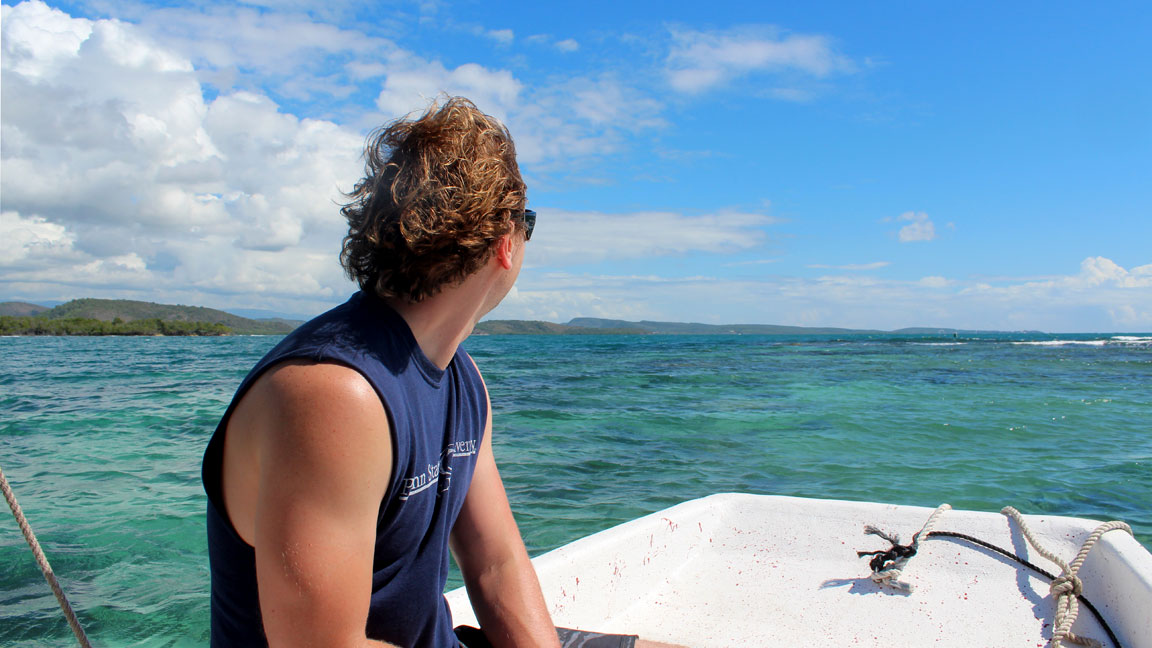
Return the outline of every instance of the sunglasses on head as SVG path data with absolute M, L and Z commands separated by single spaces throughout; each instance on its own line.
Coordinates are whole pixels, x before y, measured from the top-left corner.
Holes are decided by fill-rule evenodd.
M 536 221 L 536 211 L 529 209 L 525 209 L 521 215 L 525 228 L 525 241 L 530 240 L 533 232 Z

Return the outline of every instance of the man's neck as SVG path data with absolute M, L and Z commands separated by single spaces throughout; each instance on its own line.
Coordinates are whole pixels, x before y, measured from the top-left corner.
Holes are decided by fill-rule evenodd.
M 435 365 L 443 369 L 450 363 L 460 345 L 472 332 L 478 320 L 498 305 L 512 287 L 519 272 L 523 251 L 523 238 L 515 239 L 510 235 L 506 235 L 495 241 L 492 253 L 482 267 L 457 284 L 444 287 L 436 294 L 416 303 L 400 298 L 389 298 L 385 300 L 407 323 L 422 351 Z
M 448 287 L 433 296 L 416 303 L 400 298 L 385 298 L 386 302 L 406 321 L 424 355 L 442 369 L 446 368 L 454 356 L 458 347 L 471 333 L 476 323 L 483 314 L 483 299 L 473 297 L 474 291 L 467 290 L 465 285 Z

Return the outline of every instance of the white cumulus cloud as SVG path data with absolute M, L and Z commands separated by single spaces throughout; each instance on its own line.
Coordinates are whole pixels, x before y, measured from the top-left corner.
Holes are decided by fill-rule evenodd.
M 1082 262 L 1079 275 L 1070 281 L 1075 284 L 1082 284 L 1087 287 L 1110 286 L 1121 288 L 1152 288 L 1152 264 L 1137 267 L 1127 270 L 1108 258 L 1102 257 L 1089 257 Z
M 287 3 L 266 11 L 242 5 L 222 4 L 200 7 L 136 7 L 129 11 L 139 29 L 195 65 L 199 80 L 225 91 L 235 88 L 274 90 L 301 99 L 324 94 L 339 96 L 352 90 L 348 80 L 333 76 L 329 71 L 337 63 L 365 65 L 404 56 L 404 52 L 389 40 L 370 36 L 355 29 L 342 28 L 312 17 L 306 12 L 317 7 Z
M 466 96 L 486 112 L 502 120 L 506 120 L 510 111 L 518 108 L 518 99 L 524 85 L 507 70 L 491 70 L 475 63 L 466 63 L 450 70 L 438 61 L 429 61 L 413 57 L 400 67 L 388 71 L 376 102 L 377 107 L 386 115 L 393 119 L 425 107 L 441 94 Z
M 764 214 L 726 211 L 700 215 L 690 215 L 673 212 L 606 213 L 543 208 L 539 209 L 538 226 L 527 252 L 529 264 L 544 266 L 563 266 L 609 260 L 637 259 L 681 255 L 692 252 L 725 253 L 754 248 L 767 239 L 765 228 L 777 221 Z
M 63 226 L 39 217 L 23 217 L 15 212 L 5 211 L 0 213 L 0 267 L 10 271 L 27 265 L 52 264 L 68 260 L 74 253 L 75 236 Z
M 955 283 L 942 276 L 927 276 L 920 279 L 919 284 L 929 288 L 947 288 Z
M 184 302 L 221 303 L 213 294 L 273 307 L 276 299 L 320 304 L 350 289 L 336 261 L 345 226 L 336 204 L 359 177 L 363 135 L 331 121 L 298 117 L 283 110 L 259 84 L 242 82 L 246 73 L 269 79 L 311 74 L 307 56 L 339 56 L 361 46 L 381 54 L 375 61 L 352 57 L 343 68 L 351 81 L 378 84 L 376 124 L 423 108 L 441 92 L 470 96 L 486 111 L 506 121 L 515 134 L 522 162 L 538 174 L 554 167 L 565 172 L 624 146 L 632 132 L 661 127 L 663 106 L 614 76 L 560 78 L 533 90 L 532 102 L 523 101 L 525 85 L 509 71 L 468 63 L 452 67 L 336 27 L 309 24 L 303 15 L 255 17 L 246 9 L 214 8 L 205 11 L 138 8 L 137 23 L 76 18 L 36 0 L 3 7 L 3 172 L 0 183 L 4 219 L 3 282 L 9 290 L 56 299 L 98 289 L 103 295 L 159 299 L 178 294 Z M 694 232 L 695 241 L 661 233 L 627 256 L 678 254 L 690 249 L 738 249 L 760 236 L 745 218 L 702 228 L 679 215 L 648 215 L 625 220 L 624 237 L 639 236 L 642 223 Z M 233 68 L 239 70 L 233 90 L 219 76 Z M 298 39 L 282 39 L 274 44 L 277 29 Z M 600 219 L 611 231 L 619 226 L 606 217 Z M 731 236 L 733 225 L 745 238 Z
M 742 28 L 726 31 L 704 31 L 689 29 L 675 29 L 671 30 L 672 46 L 666 60 L 666 72 L 671 86 L 679 92 L 698 93 L 726 83 L 736 78 L 756 72 L 790 72 L 818 78 L 826 77 L 836 72 L 851 72 L 855 67 L 851 60 L 837 53 L 830 39 L 821 35 L 785 34 L 775 28 Z M 793 90 L 785 93 L 784 98 L 796 100 L 800 91 Z
M 486 37 L 491 39 L 502 45 L 510 45 L 515 39 L 514 31 L 511 29 L 495 29 L 485 31 L 483 35 Z
M 357 178 L 362 137 L 334 123 L 285 115 L 267 95 L 252 91 L 225 93 L 208 102 L 190 60 L 136 25 L 112 20 L 80 20 L 38 2 L 3 7 L 3 157 L 0 261 L 7 290 L 63 299 L 99 289 L 101 294 L 161 299 L 167 294 L 194 292 L 185 300 L 216 301 L 204 295 L 249 295 L 248 301 L 269 303 L 277 295 L 290 295 L 320 303 L 350 289 L 335 260 L 344 226 L 336 203 Z
M 863 271 L 879 269 L 888 266 L 892 262 L 882 261 L 863 264 L 830 265 L 824 264 L 811 264 L 806 267 L 816 269 L 830 269 L 852 271 Z
M 898 238 L 901 243 L 912 242 L 930 241 L 936 238 L 935 225 L 926 213 L 907 211 L 896 217 L 898 221 L 910 222 L 898 231 Z
M 568 38 L 561 40 L 556 40 L 551 34 L 534 34 L 524 38 L 524 42 L 531 45 L 544 46 L 550 46 L 563 53 L 569 53 L 577 51 L 581 48 L 578 41 L 572 38 Z
M 631 135 L 664 127 L 666 123 L 662 116 L 664 105 L 614 76 L 607 74 L 594 77 L 581 77 L 558 81 L 550 86 L 533 89 L 531 101 L 522 102 L 508 117 L 507 124 L 515 137 L 519 160 L 533 172 L 568 171 L 597 158 L 615 153 L 626 146 Z

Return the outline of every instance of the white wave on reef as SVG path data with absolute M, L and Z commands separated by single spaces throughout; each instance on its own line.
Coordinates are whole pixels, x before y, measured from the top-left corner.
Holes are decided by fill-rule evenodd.
M 1152 347 L 1152 336 L 1117 335 L 1106 339 L 1065 339 L 1034 341 L 1015 341 L 1011 344 L 1018 345 L 1051 347 L 1074 346 L 1091 346 L 1095 347 L 1112 346 L 1123 346 Z
M 1038 346 L 1103 346 L 1107 344 L 1108 340 L 1046 340 L 1042 341 L 1016 341 L 1011 343 L 1015 345 Z

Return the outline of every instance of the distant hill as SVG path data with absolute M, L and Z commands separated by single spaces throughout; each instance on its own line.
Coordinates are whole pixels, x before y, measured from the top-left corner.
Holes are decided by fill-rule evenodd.
M 822 327 L 805 327 L 749 324 L 717 325 L 694 323 L 643 321 L 634 322 L 624 320 L 582 317 L 572 319 L 566 324 L 558 324 L 544 321 L 492 320 L 479 322 L 474 333 L 498 335 L 519 334 L 537 335 L 546 334 L 598 334 L 602 335 L 617 334 L 743 335 L 883 334 L 885 331 Z
M 50 310 L 48 307 L 22 302 L 2 302 L 0 305 L 0 316 L 24 317 L 35 316 Z
M 542 321 L 500 320 L 489 320 L 478 323 L 473 334 L 490 335 L 592 335 L 615 334 L 642 334 L 647 331 L 631 328 L 594 328 L 566 325 Z
M 903 328 L 891 332 L 895 334 L 925 336 L 938 335 L 942 336 L 961 335 L 975 335 L 993 333 L 1004 333 L 999 331 L 960 329 L 922 327 L 913 327 L 909 328 Z M 1035 330 L 1025 330 L 1023 331 L 1013 331 L 1013 333 L 1034 334 L 1039 334 L 1044 332 Z
M 755 335 L 802 335 L 825 334 L 876 334 L 885 332 L 877 330 L 822 327 L 806 327 L 752 324 L 713 325 L 708 324 L 646 321 L 633 322 L 618 320 L 582 317 L 569 320 L 568 326 L 598 329 L 622 329 L 645 333 L 662 334 L 684 334 L 705 335 L 728 334 Z
M 234 334 L 286 334 L 295 328 L 300 322 L 276 319 L 268 320 L 258 320 L 241 317 L 219 310 L 195 306 L 169 305 L 129 300 L 112 300 L 86 298 L 70 301 L 50 309 L 38 307 L 42 310 L 21 315 L 41 317 L 54 320 L 61 319 L 93 319 L 105 322 L 112 322 L 118 319 L 123 322 L 153 319 L 171 322 L 200 322 L 227 326 Z M 9 315 L 8 310 L 18 308 L 22 302 L 0 302 L 0 314 Z
M 563 324 L 541 321 L 505 320 L 486 320 L 476 325 L 474 333 L 481 335 L 608 335 L 630 334 L 733 335 L 929 335 L 947 336 L 991 333 L 987 331 L 927 327 L 907 328 L 891 331 L 826 327 L 810 327 L 752 324 L 733 324 L 719 325 L 696 323 L 641 321 L 580 317 Z M 53 308 L 22 302 L 0 302 L 0 317 L 34 317 L 54 320 L 69 319 L 91 319 L 103 322 L 147 320 L 170 322 L 219 324 L 227 327 L 235 334 L 286 334 L 300 325 L 301 321 L 276 317 L 253 319 L 206 307 L 162 304 L 140 301 L 83 298 L 64 303 Z
M 610 328 L 619 329 L 635 329 L 646 332 L 650 332 L 638 322 L 634 322 L 622 320 L 608 319 L 585 317 L 578 317 L 571 320 L 566 325 L 587 328 L 604 329 Z
M 263 309 L 245 308 L 229 308 L 224 311 L 245 318 L 257 320 L 276 320 L 295 323 L 299 323 L 309 320 L 313 316 L 320 313 L 315 313 L 308 315 Z

